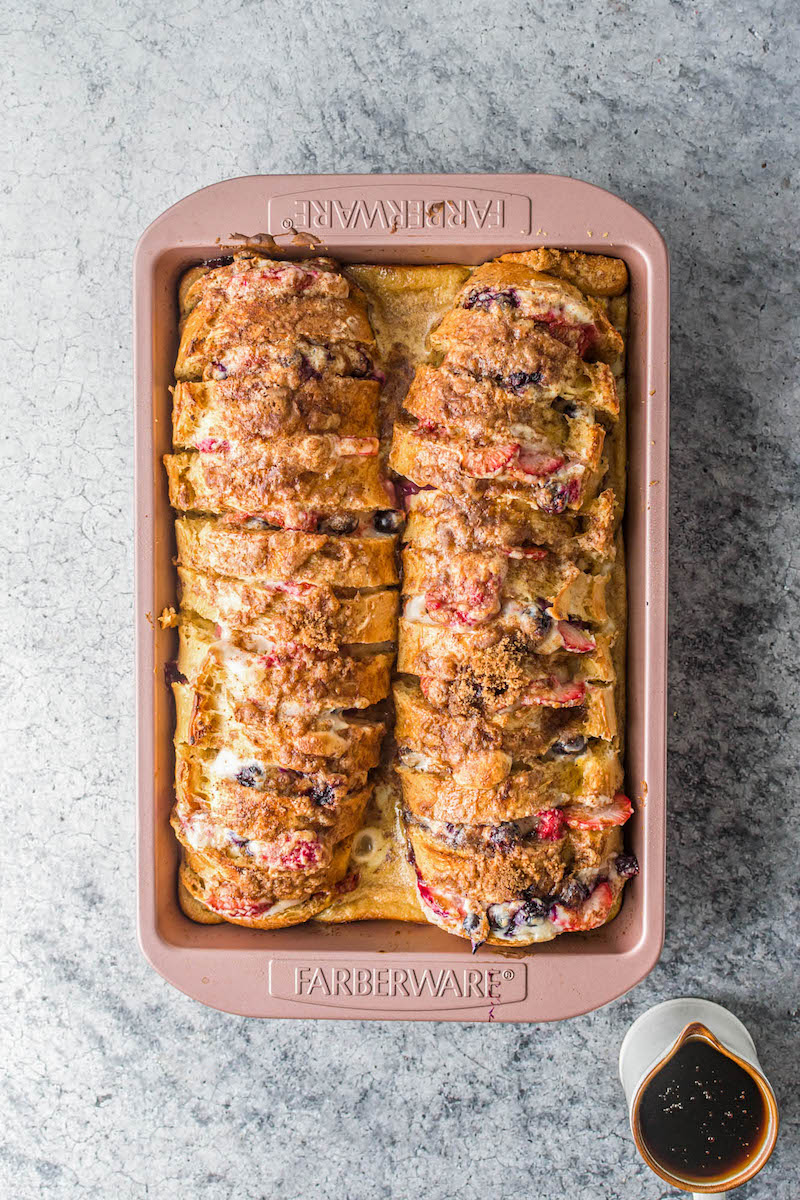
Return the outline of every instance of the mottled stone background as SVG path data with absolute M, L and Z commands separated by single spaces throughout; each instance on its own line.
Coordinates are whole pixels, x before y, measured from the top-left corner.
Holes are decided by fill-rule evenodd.
M 793 1200 L 798 1196 L 797 899 L 798 686 L 798 396 L 792 344 L 797 339 L 797 91 L 798 38 L 794 0 L 694 3 L 671 0 L 419 3 L 347 2 L 182 4 L 10 0 L 0 17 L 4 170 L 0 289 L 3 395 L 3 611 L 4 787 L 2 1025 L 2 1194 L 14 1200 L 42 1197 L 371 1200 L 378 1197 L 656 1200 L 668 1192 L 635 1156 L 614 1065 L 626 1025 L 655 1000 L 695 992 L 726 1002 L 750 1025 L 782 1106 L 784 1133 L 768 1170 L 739 1194 L 751 1200 Z M 164 207 L 200 186 L 240 173 L 534 170 L 575 175 L 617 191 L 660 225 L 672 250 L 674 323 L 670 836 L 667 946 L 646 983 L 604 1010 L 557 1026 L 260 1023 L 217 1014 L 175 992 L 143 962 L 134 937 L 130 262 L 137 235 Z

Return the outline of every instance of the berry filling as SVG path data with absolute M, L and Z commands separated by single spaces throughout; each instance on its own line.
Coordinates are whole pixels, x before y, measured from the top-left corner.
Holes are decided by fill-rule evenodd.
M 541 385 L 544 377 L 541 371 L 530 372 L 516 371 L 506 376 L 499 375 L 493 376 L 492 380 L 496 385 L 520 395 L 527 387 L 535 387 Z
M 563 316 L 551 311 L 543 313 L 532 314 L 532 318 L 536 323 L 544 325 L 548 334 L 577 353 L 579 357 L 583 358 L 596 342 L 598 335 L 597 327 L 593 324 L 577 323 L 565 320 Z
M 378 510 L 375 514 L 373 520 L 373 525 L 376 532 L 390 534 L 397 532 L 402 524 L 403 519 L 401 513 L 392 509 Z
M 258 762 L 246 765 L 238 770 L 235 776 L 235 781 L 240 785 L 247 788 L 255 788 L 264 780 L 265 774 L 263 767 Z
M 585 931 L 601 926 L 607 919 L 615 899 L 614 892 L 609 882 L 602 881 L 597 883 L 589 896 L 573 908 L 563 902 L 557 903 L 552 909 L 550 918 L 555 926 L 561 931 Z
M 511 548 L 501 548 L 501 552 L 511 559 L 519 559 L 541 560 L 547 557 L 548 551 L 544 549 L 536 547 L 515 547 Z
M 531 704 L 557 708 L 566 707 L 574 707 L 581 704 L 584 700 L 586 695 L 586 685 L 581 681 L 560 681 L 554 675 L 545 681 L 538 681 L 530 686 L 523 696 L 521 702 L 526 705 Z
M 471 580 L 466 582 L 462 591 L 455 593 L 444 582 L 431 589 L 425 594 L 424 601 L 427 614 L 439 620 L 456 625 L 471 627 L 487 621 L 499 613 L 502 582 L 498 576 L 493 575 L 484 581 Z
M 497 289 L 489 287 L 474 288 L 463 301 L 463 308 L 468 310 L 473 309 L 481 311 L 487 311 L 493 306 L 511 309 L 517 309 L 520 303 L 518 295 L 514 289 Z
M 634 877 L 639 874 L 639 865 L 636 856 L 632 854 L 623 853 L 618 855 L 615 860 L 615 868 L 619 876 L 624 879 L 628 879 Z
M 489 477 L 499 474 L 501 470 L 511 462 L 520 449 L 520 443 L 510 443 L 502 445 L 493 446 L 471 450 L 465 450 L 462 457 L 462 467 L 470 475 L 474 477 Z
M 567 651 L 579 654 L 593 652 L 596 648 L 596 641 L 590 634 L 586 632 L 575 622 L 558 621 L 556 625 L 557 630 Z
M 576 502 L 580 494 L 580 482 L 576 477 L 566 482 L 551 481 L 545 485 L 538 499 L 538 507 L 544 512 L 550 515 L 559 515 L 565 511 L 569 504 Z
M 562 467 L 566 461 L 564 457 L 542 452 L 532 451 L 524 448 L 518 453 L 517 464 L 526 475 L 537 477 L 552 475 Z

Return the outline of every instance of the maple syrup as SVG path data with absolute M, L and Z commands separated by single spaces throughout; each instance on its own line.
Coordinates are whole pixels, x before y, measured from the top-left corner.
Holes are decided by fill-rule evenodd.
M 666 1174 L 700 1184 L 723 1180 L 743 1169 L 756 1155 L 762 1146 L 768 1122 L 768 1112 L 764 1097 L 752 1076 L 737 1063 L 701 1038 L 689 1038 L 654 1076 L 644 1089 L 638 1111 L 638 1124 L 642 1140 L 653 1160 Z

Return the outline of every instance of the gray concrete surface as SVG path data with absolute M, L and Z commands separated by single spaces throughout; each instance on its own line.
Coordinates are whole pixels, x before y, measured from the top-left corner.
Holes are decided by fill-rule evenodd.
M 728 1003 L 751 1027 L 783 1109 L 783 1135 L 769 1169 L 739 1193 L 748 1200 L 794 1200 L 799 1190 L 797 1021 L 798 535 L 797 246 L 797 21 L 791 1 L 695 4 L 675 0 L 435 5 L 345 2 L 184 4 L 11 1 L 0 16 L 3 92 L 0 342 L 3 348 L 2 492 L 4 771 L 3 887 L 1 1192 L 11 1200 L 45 1197 L 371 1200 L 378 1197 L 655 1200 L 670 1193 L 638 1160 L 630 1140 L 614 1063 L 626 1025 L 655 1000 L 693 992 Z M 131 410 L 129 304 L 131 251 L 139 233 L 164 207 L 200 186 L 241 173 L 338 171 L 527 170 L 572 174 L 610 188 L 639 207 L 662 228 L 672 250 L 674 314 L 671 771 L 668 930 L 663 960 L 643 986 L 602 1011 L 556 1026 L 259 1023 L 216 1014 L 170 989 L 140 958 L 133 929 Z

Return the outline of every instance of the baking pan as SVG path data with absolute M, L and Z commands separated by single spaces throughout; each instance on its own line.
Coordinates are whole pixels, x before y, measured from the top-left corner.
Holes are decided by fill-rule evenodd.
M 605 190 L 572 179 L 537 175 L 350 175 L 342 176 L 252 176 L 206 187 L 174 205 L 148 226 L 136 249 L 134 271 L 136 449 L 136 588 L 139 935 L 145 957 L 170 983 L 208 1005 L 236 1014 L 265 1017 L 510 1021 L 556 1020 L 593 1010 L 629 990 L 651 970 L 660 955 L 664 925 L 669 293 L 667 250 L 659 233 L 638 211 Z M 274 235 L 286 256 L 304 257 L 315 240 L 342 262 L 476 264 L 502 253 L 544 245 L 620 256 L 629 268 L 628 406 L 629 472 L 625 525 L 629 598 L 626 781 L 637 811 L 625 834 L 641 865 L 641 874 L 627 886 L 620 916 L 596 932 L 567 935 L 523 952 L 485 947 L 473 956 L 465 942 L 430 926 L 375 921 L 331 926 L 313 923 L 268 933 L 230 925 L 199 926 L 184 916 L 177 901 L 177 844 L 167 820 L 173 800 L 173 705 L 163 670 L 175 653 L 175 631 L 161 629 L 156 617 L 175 600 L 172 517 L 160 456 L 170 450 L 170 392 L 177 341 L 176 283 L 185 268 L 218 254 L 234 235 Z

